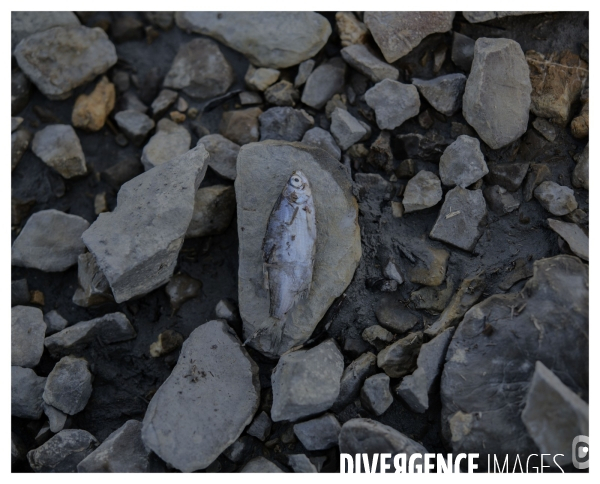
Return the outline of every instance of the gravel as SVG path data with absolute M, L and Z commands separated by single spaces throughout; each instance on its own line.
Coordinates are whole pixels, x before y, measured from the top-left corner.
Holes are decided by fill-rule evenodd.
M 346 72 L 346 64 L 341 58 L 336 57 L 314 69 L 308 77 L 302 93 L 301 101 L 308 106 L 317 109 L 322 108 L 333 95 L 343 92 L 345 74 Z
M 489 172 L 486 162 L 480 148 L 479 140 L 465 135 L 461 135 L 451 144 L 446 149 L 440 158 L 439 172 L 442 183 L 448 186 L 460 186 L 465 188 L 479 180 Z
M 300 141 L 308 129 L 314 127 L 314 118 L 306 113 L 303 109 L 297 110 L 290 107 L 273 107 L 259 115 L 260 127 L 260 141 L 271 140 Z
M 375 112 L 378 127 L 383 130 L 386 129 L 391 130 L 397 128 L 407 120 L 419 114 L 420 104 L 419 96 L 415 86 L 405 84 L 389 79 L 384 79 L 366 92 L 365 97 L 366 102 Z
M 576 209 L 578 205 L 573 192 L 569 187 L 563 186 L 551 181 L 543 181 L 534 191 L 535 197 L 546 210 L 552 214 L 558 216 L 566 215 Z
M 74 129 L 69 125 L 56 124 L 47 127 L 39 131 L 34 135 L 31 147 L 32 151 L 45 163 L 56 170 L 60 175 L 67 179 L 87 174 L 86 160 L 81 145 L 80 141 Z
M 453 116 L 462 106 L 462 98 L 466 83 L 467 77 L 459 73 L 443 75 L 430 80 L 414 79 L 411 82 L 416 86 L 420 93 L 431 105 L 435 109 L 439 112 L 447 116 Z
M 121 111 L 115 115 L 115 120 L 126 136 L 137 146 L 141 146 L 149 133 L 155 126 L 155 122 L 145 114 L 130 108 L 129 110 Z
M 185 155 L 190 148 L 191 142 L 191 136 L 188 130 L 184 127 L 179 125 L 168 119 L 164 118 L 157 123 L 156 132 L 144 147 L 141 158 L 142 163 L 147 170 L 163 164 L 177 157 Z
M 409 180 L 404 191 L 404 196 L 402 201 L 405 213 L 408 213 L 429 208 L 434 206 L 442 200 L 442 190 L 439 178 L 433 173 L 429 171 L 423 170 Z
M 337 144 L 344 151 L 354 144 L 362 139 L 367 133 L 367 131 L 363 125 L 347 111 L 337 107 L 333 112 L 331 118 L 331 132 Z
M 87 404 L 92 392 L 92 385 L 93 377 L 89 370 L 89 363 L 83 358 L 77 358 L 70 356 L 65 356 L 56 364 L 48 376 L 43 393 L 43 399 L 46 404 L 50 405 L 68 415 L 74 415 L 82 411 Z

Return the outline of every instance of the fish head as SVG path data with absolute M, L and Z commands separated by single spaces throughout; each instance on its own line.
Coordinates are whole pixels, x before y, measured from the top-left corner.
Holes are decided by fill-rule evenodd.
M 285 191 L 285 197 L 292 203 L 299 205 L 306 203 L 311 198 L 312 194 L 309 182 L 306 176 L 300 171 L 298 170 L 293 172 L 288 181 Z

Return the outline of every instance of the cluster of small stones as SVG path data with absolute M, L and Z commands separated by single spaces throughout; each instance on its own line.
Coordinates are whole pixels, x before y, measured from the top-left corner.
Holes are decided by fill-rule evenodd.
M 589 433 L 587 361 L 589 240 L 587 233 L 589 89 L 587 43 L 580 54 L 525 52 L 516 40 L 457 32 L 461 24 L 493 21 L 519 12 L 338 12 L 329 19 L 314 12 L 150 12 L 99 17 L 89 12 L 12 12 L 11 171 L 15 180 L 27 177 L 22 159 L 43 165 L 44 181 L 34 181 L 48 197 L 12 194 L 12 265 L 20 275 L 11 284 L 11 414 L 15 419 L 11 442 L 13 469 L 40 472 L 220 472 L 337 472 L 340 453 L 427 453 L 425 435 L 380 423 L 397 408 L 438 421 L 440 394 L 442 439 L 449 452 L 479 452 L 482 441 L 489 452 L 565 454 L 562 465 L 571 463 L 571 437 Z M 187 241 L 198 238 L 203 251 L 237 222 L 239 245 L 239 305 L 225 298 L 183 335 L 176 326 L 156 334 L 143 357 L 164 362 L 163 375 L 132 419 L 118 408 L 101 437 L 79 427 L 88 407 L 101 405 L 108 374 L 100 369 L 112 351 L 131 351 L 154 321 L 135 316 L 152 292 L 168 298 L 172 317 L 188 302 L 205 297 L 202 282 L 179 269 Z M 269 319 L 268 298 L 262 286 L 262 242 L 269 212 L 292 170 L 305 169 L 311 181 L 318 225 L 317 254 L 310 296 L 295 307 L 283 325 Z M 527 225 L 533 212 L 553 244 L 553 256 L 533 262 L 518 258 L 499 287 L 505 295 L 489 295 L 482 271 L 456 281 L 451 272 L 457 257 L 478 258 L 492 225 L 507 216 Z M 353 336 L 333 337 L 318 323 L 338 311 L 366 252 L 373 250 L 373 242 L 360 234 L 366 224 L 379 224 L 383 211 L 394 224 L 417 224 L 425 216 L 434 216 L 421 239 L 398 241 L 382 252 L 380 268 L 368 268 L 367 290 L 383 294 L 370 323 Z M 163 78 L 156 69 L 137 73 L 117 50 L 148 45 L 176 30 L 181 41 Z M 47 303 L 38 276 L 71 278 L 72 313 L 88 317 L 66 318 Z M 562 143 L 573 147 L 568 175 L 538 157 Z M 113 141 L 117 162 L 99 162 L 90 139 L 98 135 Z M 74 187 L 85 187 L 94 211 L 80 210 L 62 197 Z M 42 106 L 46 99 L 72 107 L 67 119 Z M 494 411 L 500 383 L 514 386 L 499 412 Z M 401 285 L 415 287 L 407 302 L 398 297 Z

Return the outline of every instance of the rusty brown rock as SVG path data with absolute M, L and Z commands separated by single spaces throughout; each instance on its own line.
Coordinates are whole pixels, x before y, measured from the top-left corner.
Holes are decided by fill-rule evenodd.
M 82 94 L 78 97 L 74 105 L 72 116 L 72 123 L 74 127 L 90 131 L 98 131 L 104 126 L 106 119 L 114 107 L 116 98 L 115 87 L 104 75 L 96 86 L 92 93 L 88 95 Z
M 258 118 L 263 112 L 260 108 L 256 107 L 237 111 L 227 111 L 223 113 L 219 129 L 220 134 L 226 138 L 241 146 L 249 143 L 258 141 L 259 135 L 259 123 Z

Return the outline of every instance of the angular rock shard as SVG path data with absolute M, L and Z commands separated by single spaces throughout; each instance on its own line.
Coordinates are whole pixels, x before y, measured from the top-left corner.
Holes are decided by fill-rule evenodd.
M 181 29 L 213 37 L 229 47 L 244 54 L 254 65 L 279 69 L 293 66 L 314 56 L 324 46 L 332 31 L 329 22 L 322 16 L 313 12 L 176 12 L 175 17 L 176 23 Z
M 257 366 L 247 353 L 233 332 L 224 321 L 209 321 L 193 331 L 183 345 L 178 362 L 170 376 L 156 392 L 149 405 L 143 422 L 142 437 L 144 444 L 170 465 L 184 472 L 191 472 L 208 467 L 224 450 L 237 440 L 244 429 L 251 421 L 259 405 L 260 389 Z
M 413 79 L 413 84 L 431 105 L 435 109 L 445 115 L 452 116 L 462 105 L 462 98 L 467 78 L 463 74 L 457 73 L 442 76 L 429 80 Z
M 60 100 L 67 99 L 74 89 L 92 80 L 97 76 L 104 73 L 118 61 L 115 47 L 102 29 L 82 26 L 59 26 L 32 35 L 20 42 L 15 49 L 14 54 L 19 66 L 28 77 L 44 95 L 53 100 Z
M 551 229 L 564 239 L 568 243 L 570 248 L 573 253 L 584 260 L 589 261 L 589 238 L 581 228 L 577 224 L 564 222 L 552 219 L 548 219 L 548 223 Z
M 360 236 L 357 203 L 351 193 L 351 183 L 343 166 L 325 151 L 301 144 L 276 141 L 268 141 L 243 146 L 237 160 L 237 177 L 235 183 L 237 206 L 238 235 L 240 242 L 239 256 L 240 260 L 238 282 L 240 311 L 244 324 L 244 337 L 250 345 L 267 355 L 280 355 L 297 345 L 306 341 L 331 304 L 344 290 L 350 282 L 361 256 Z M 264 286 L 262 246 L 267 224 L 272 208 L 293 170 L 303 170 L 310 182 L 315 206 L 317 226 L 316 254 L 311 287 L 308 297 L 299 302 L 289 313 L 286 320 L 280 321 L 269 316 L 269 295 Z
M 46 328 L 46 324 L 43 319 L 43 314 L 40 309 L 28 306 L 16 306 L 11 308 L 11 365 L 29 368 L 35 367 L 39 362 L 43 353 L 43 341 Z
M 88 432 L 83 430 L 70 429 L 61 431 L 41 446 L 31 451 L 27 455 L 28 461 L 34 471 L 39 472 L 72 473 L 77 472 L 77 465 L 81 461 L 95 449 L 99 444 L 96 438 Z
M 473 64 L 467 81 L 463 98 L 463 114 L 468 123 L 474 128 L 487 145 L 494 149 L 499 149 L 518 139 L 527 129 L 532 89 L 527 65 L 522 49 L 517 42 L 507 39 L 492 39 L 481 37 L 475 43 Z
M 117 206 L 113 212 L 100 214 L 98 218 L 82 236 L 83 241 L 94 256 L 98 265 L 108 280 L 116 302 L 120 303 L 139 295 L 145 294 L 166 283 L 173 273 L 177 257 L 193 214 L 195 194 L 206 170 L 208 155 L 203 146 L 199 146 L 133 179 L 122 186 L 117 197 Z

